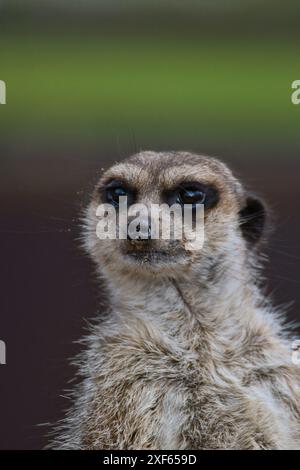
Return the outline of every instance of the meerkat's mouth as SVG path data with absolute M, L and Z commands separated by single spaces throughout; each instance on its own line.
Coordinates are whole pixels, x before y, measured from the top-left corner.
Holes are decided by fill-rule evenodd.
M 145 263 L 149 262 L 154 263 L 154 262 L 158 263 L 158 262 L 170 260 L 173 256 L 169 253 L 167 251 L 159 250 L 127 250 L 124 254 L 128 257 L 137 261 L 141 263 Z
M 168 249 L 163 249 L 159 247 L 147 246 L 139 246 L 135 244 L 131 246 L 127 246 L 123 248 L 122 252 L 125 257 L 140 264 L 145 264 L 149 263 L 154 264 L 165 263 L 174 263 L 178 258 L 183 256 L 186 257 L 186 252 L 180 247 L 176 246 L 172 246 Z

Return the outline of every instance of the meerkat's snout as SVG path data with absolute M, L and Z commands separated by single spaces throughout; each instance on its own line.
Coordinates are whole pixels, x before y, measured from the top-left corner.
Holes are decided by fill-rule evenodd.
M 137 246 L 141 245 L 149 245 L 150 240 L 152 239 L 151 232 L 151 221 L 148 217 L 138 221 L 138 222 L 135 227 L 134 225 L 134 231 L 131 226 L 131 222 L 135 220 L 132 216 L 131 219 L 127 224 L 127 240 L 131 242 L 137 242 Z

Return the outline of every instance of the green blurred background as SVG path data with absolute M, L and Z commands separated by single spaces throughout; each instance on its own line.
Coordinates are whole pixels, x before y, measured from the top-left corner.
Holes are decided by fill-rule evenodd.
M 91 143 L 91 140 L 113 147 L 116 137 L 127 139 L 132 132 L 140 144 L 158 144 L 171 147 L 175 145 L 207 147 L 238 144 L 247 146 L 257 141 L 267 144 L 297 143 L 300 109 L 290 105 L 291 82 L 299 76 L 299 2 L 286 1 L 284 6 L 276 1 L 222 0 L 173 2 L 167 1 L 123 1 L 119 0 L 95 1 L 1 1 L 1 78 L 8 83 L 8 106 L 1 110 L 1 133 L 21 139 L 38 136 L 53 139 L 70 138 Z
M 79 349 L 71 343 L 81 335 L 85 317 L 91 317 L 98 307 L 99 289 L 91 286 L 92 267 L 75 246 L 80 228 L 78 216 L 89 190 L 102 168 L 140 149 L 184 149 L 221 156 L 249 186 L 264 194 L 275 214 L 276 227 L 267 249 L 271 260 L 267 269 L 270 290 L 279 302 L 296 301 L 287 314 L 290 320 L 299 320 L 299 247 L 300 225 L 299 149 L 300 107 L 291 104 L 292 82 L 300 78 L 300 1 L 256 0 L 172 0 L 81 0 L 0 0 L 0 78 L 7 84 L 7 105 L 0 105 L 1 225 L 1 273 L 4 289 L 1 301 L 0 339 L 6 340 L 8 347 L 8 365 L 2 368 L 0 448 L 38 448 L 46 442 L 45 430 L 34 425 L 58 419 L 66 402 L 59 394 L 73 373 L 65 360 Z

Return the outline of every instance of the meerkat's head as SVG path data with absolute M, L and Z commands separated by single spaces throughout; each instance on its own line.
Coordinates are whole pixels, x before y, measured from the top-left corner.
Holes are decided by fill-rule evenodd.
M 120 273 L 143 275 L 168 275 L 175 276 L 181 273 L 188 273 L 192 267 L 208 276 L 217 264 L 226 261 L 230 264 L 238 257 L 245 257 L 249 251 L 253 252 L 263 232 L 265 217 L 264 207 L 260 201 L 247 193 L 225 164 L 213 158 L 182 152 L 150 152 L 146 151 L 135 155 L 120 163 L 114 165 L 105 172 L 96 186 L 86 213 L 85 247 L 101 268 Z M 152 204 L 190 204 L 194 209 L 199 203 L 204 205 L 204 244 L 200 250 L 190 250 L 183 235 L 182 240 L 168 239 L 153 239 L 150 235 L 140 240 L 127 236 L 120 239 L 117 232 L 115 239 L 99 239 L 96 232 L 99 221 L 98 206 L 109 203 L 114 208 L 117 219 L 120 208 L 120 196 L 127 197 L 128 220 L 130 220 L 130 207 L 135 204 L 143 204 L 148 207 Z

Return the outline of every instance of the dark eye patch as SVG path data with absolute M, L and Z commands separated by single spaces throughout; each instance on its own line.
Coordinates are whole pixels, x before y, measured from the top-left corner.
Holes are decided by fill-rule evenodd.
M 165 201 L 170 205 L 176 204 L 192 204 L 194 208 L 198 204 L 204 204 L 204 207 L 207 209 L 214 207 L 219 201 L 219 192 L 215 187 L 201 183 L 197 182 L 183 182 L 171 190 L 165 191 L 164 196 Z
M 119 197 L 123 196 L 127 196 L 127 203 L 129 207 L 134 201 L 135 197 L 135 193 L 134 189 L 129 186 L 125 181 L 116 179 L 112 179 L 107 182 L 97 189 L 100 194 L 101 194 L 102 200 L 113 205 L 118 208 L 119 204 Z

